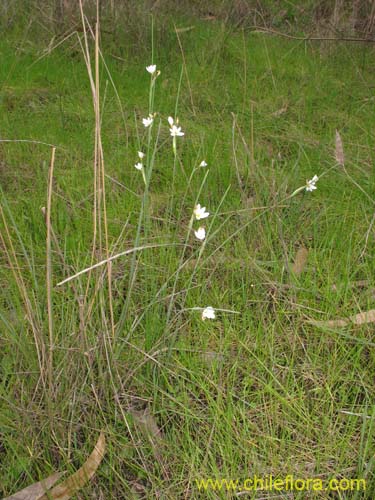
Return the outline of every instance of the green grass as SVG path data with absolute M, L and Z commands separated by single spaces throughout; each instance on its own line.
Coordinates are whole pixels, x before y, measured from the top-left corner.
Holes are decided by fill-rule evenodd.
M 1 270 L 0 445 L 0 494 L 6 496 L 58 470 L 74 471 L 84 462 L 103 428 L 107 439 L 107 454 L 91 483 L 76 498 L 227 498 L 234 493 L 199 493 L 194 479 L 267 476 L 367 478 L 367 493 L 342 492 L 340 498 L 374 498 L 374 382 L 375 368 L 373 324 L 340 328 L 319 328 L 308 323 L 307 319 L 336 319 L 374 308 L 374 233 L 371 225 L 375 201 L 374 164 L 373 48 L 366 46 L 329 46 L 289 41 L 249 32 L 231 32 L 219 23 L 196 22 L 193 30 L 180 34 L 187 66 L 181 81 L 178 114 L 185 136 L 178 140 L 178 162 L 173 181 L 173 154 L 166 119 L 175 109 L 183 60 L 171 24 L 155 33 L 155 61 L 161 71 L 155 94 L 156 126 L 162 121 L 150 188 L 148 225 L 141 228 L 140 244 L 185 243 L 192 210 L 206 171 L 199 169 L 188 186 L 187 179 L 203 158 L 208 162 L 209 173 L 198 200 L 214 215 L 204 222 L 212 228 L 199 260 L 200 244 L 190 237 L 182 258 L 190 262 L 181 268 L 182 246 L 155 248 L 113 262 L 113 304 L 116 323 L 123 318 L 113 352 L 106 355 L 109 312 L 106 280 L 80 324 L 81 309 L 70 285 L 53 288 L 55 346 L 52 396 L 42 385 L 34 338 L 10 264 L 4 251 Z M 0 41 L 0 138 L 39 141 L 57 146 L 51 217 L 66 269 L 53 242 L 53 284 L 89 265 L 92 237 L 94 115 L 88 77 L 77 39 L 73 37 L 48 55 L 40 57 L 49 40 L 10 33 Z M 134 246 L 144 185 L 134 166 L 139 148 L 145 149 L 146 137 L 140 119 L 148 114 L 150 36 L 145 34 L 145 48 L 132 39 L 103 34 L 102 49 L 109 73 L 101 65 L 102 133 L 106 172 L 133 192 L 129 192 L 106 178 L 109 242 L 115 253 Z M 4 142 L 0 143 L 0 175 L 2 204 L 22 274 L 42 340 L 49 346 L 45 280 L 46 227 L 40 207 L 45 206 L 51 147 L 37 143 Z M 288 269 L 301 245 L 309 250 L 306 268 L 297 278 Z M 240 313 L 217 313 L 217 320 L 203 322 L 195 308 L 209 305 Z M 345 147 L 346 171 L 334 162 L 335 130 L 339 130 Z M 321 176 L 316 192 L 287 197 L 315 174 Z M 78 296 L 85 294 L 86 276 L 73 282 Z M 90 298 L 100 274 L 94 274 L 89 287 Z M 136 278 L 129 289 L 132 261 Z M 306 493 L 294 492 L 294 498 L 306 498 Z M 0 228 L 9 249 L 3 221 Z M 139 417 L 146 408 L 151 417 Z M 163 436 L 155 436 L 155 424 Z M 324 491 L 315 498 L 328 498 Z M 342 410 L 368 417 L 345 414 Z

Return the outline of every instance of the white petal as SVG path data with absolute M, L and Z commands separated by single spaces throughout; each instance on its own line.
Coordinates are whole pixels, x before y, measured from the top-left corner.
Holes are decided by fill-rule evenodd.
M 206 167 L 207 165 L 206 161 L 204 159 L 200 164 L 199 166 L 202 167 Z
M 143 159 L 145 155 L 144 154 L 143 152 L 139 151 L 138 153 L 138 157 L 141 159 Z
M 142 120 L 143 124 L 146 128 L 150 126 L 153 122 L 153 119 L 150 115 L 149 117 L 145 118 Z
M 197 239 L 201 240 L 201 241 L 205 239 L 206 233 L 206 232 L 204 227 L 200 227 L 198 230 L 194 231 L 194 233 Z
M 196 218 L 196 220 L 198 220 L 206 218 L 209 216 L 209 212 L 206 212 L 206 207 L 201 207 L 200 203 L 199 205 L 198 203 L 194 209 L 194 214 Z
M 143 164 L 139 162 L 135 164 L 135 168 L 138 170 L 142 170 L 143 168 Z
M 168 118 L 168 122 L 170 125 L 172 127 L 174 123 L 174 119 L 170 116 Z
M 216 317 L 215 311 L 213 307 L 209 306 L 205 308 L 202 313 L 202 320 L 209 319 L 215 319 Z
M 172 137 L 182 136 L 185 134 L 181 131 L 181 127 L 178 127 L 175 125 L 174 124 L 170 130 L 170 132 Z
M 156 65 L 150 65 L 146 67 L 146 70 L 151 74 L 153 74 L 156 70 Z

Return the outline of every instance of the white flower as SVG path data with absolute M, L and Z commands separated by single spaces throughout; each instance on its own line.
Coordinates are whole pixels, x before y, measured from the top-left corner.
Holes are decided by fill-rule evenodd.
M 199 204 L 197 204 L 194 209 L 194 213 L 196 220 L 198 220 L 206 218 L 209 216 L 209 212 L 206 212 L 206 207 L 201 207 L 201 205 Z
M 213 307 L 209 306 L 202 311 L 202 320 L 211 319 L 215 319 L 216 317 L 215 311 Z
M 154 74 L 156 70 L 156 65 L 150 65 L 146 67 L 147 72 L 151 73 L 149 74 Z
M 139 162 L 135 164 L 135 168 L 138 170 L 142 170 L 143 168 L 143 164 L 140 162 Z
M 206 161 L 204 159 L 200 164 L 199 166 L 202 167 L 206 167 L 207 165 Z
M 153 122 L 153 116 L 150 114 L 147 118 L 143 118 L 142 121 L 143 124 L 146 128 L 150 126 Z
M 139 151 L 138 153 L 138 157 L 141 159 L 143 159 L 145 155 L 143 152 Z
M 199 229 L 195 231 L 194 232 L 195 235 L 197 239 L 201 240 L 201 241 L 205 239 L 206 235 L 206 232 L 204 227 L 199 227 Z
M 170 129 L 170 133 L 172 137 L 182 136 L 185 134 L 181 131 L 181 127 L 178 126 L 174 124 L 174 120 L 170 115 L 168 118 L 168 122 L 171 128 Z M 178 123 L 178 118 L 176 121 L 177 125 Z
M 306 191 L 310 191 L 310 192 L 317 189 L 316 185 L 315 185 L 316 183 L 319 179 L 317 175 L 314 175 L 314 177 L 306 182 Z
M 181 130 L 181 127 L 177 127 L 176 125 L 173 125 L 170 130 L 171 136 L 173 137 L 180 136 L 184 136 L 184 134 Z

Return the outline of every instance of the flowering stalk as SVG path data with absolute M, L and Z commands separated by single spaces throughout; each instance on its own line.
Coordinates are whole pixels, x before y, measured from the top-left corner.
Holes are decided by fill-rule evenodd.
M 173 163 L 172 178 L 172 182 L 170 192 L 171 194 L 169 206 L 169 210 L 172 214 L 174 202 L 174 194 L 175 188 L 174 190 L 176 176 L 177 160 L 177 141 L 173 140 L 172 146 L 173 152 Z M 179 99 L 181 90 L 183 74 L 183 68 L 182 66 L 177 91 L 176 101 L 175 105 L 174 116 L 177 116 Z M 171 126 L 169 119 L 168 117 L 168 122 Z
M 146 237 L 149 225 L 149 205 L 148 198 L 152 172 L 155 157 L 156 145 L 159 139 L 160 125 L 158 131 L 153 150 L 151 146 L 152 142 L 152 132 L 155 116 L 153 110 L 155 91 L 155 80 L 159 73 L 156 70 L 156 66 L 152 65 L 146 68 L 146 71 L 151 74 L 151 82 L 149 90 L 149 116 L 141 121 L 147 130 L 147 140 L 146 153 L 138 152 L 138 156 L 140 160 L 135 166 L 137 170 L 141 171 L 145 187 L 143 195 L 142 203 L 139 215 L 135 240 L 135 246 L 138 247 L 140 242 L 142 226 L 144 226 L 144 232 Z M 135 283 L 136 271 L 136 263 L 137 255 L 134 253 L 131 260 L 128 288 L 125 303 L 122 309 L 119 320 L 116 326 L 118 332 L 122 330 L 129 310 L 130 304 L 131 291 Z M 143 163 L 144 156 L 147 160 Z
M 139 159 L 138 163 L 135 164 L 135 168 L 140 171 L 141 171 L 144 183 L 146 185 L 147 182 L 145 174 L 145 170 L 142 161 L 144 157 L 145 156 L 143 152 L 139 151 L 138 154 Z
M 171 298 L 168 308 L 166 322 L 166 326 L 167 324 L 168 326 L 170 317 L 174 303 L 174 298 L 178 280 L 180 272 L 178 270 L 176 273 L 172 291 Z M 193 226 L 194 220 L 194 212 L 191 217 L 188 225 L 188 229 L 185 241 L 180 259 L 181 264 L 184 260 L 185 253 L 188 246 L 188 243 Z M 181 269 L 181 265 L 178 268 Z
M 180 260 L 179 259 L 180 264 L 178 270 L 176 271 L 171 298 L 167 312 L 166 325 L 168 325 L 174 302 L 174 297 L 176 288 L 180 273 L 180 271 L 183 267 L 186 249 L 188 248 L 188 244 L 193 228 L 194 221 L 197 217 L 196 216 L 197 212 L 198 204 L 196 204 L 193 210 L 188 226 L 187 234 L 185 239 L 185 243 L 182 250 Z M 198 197 L 200 196 L 208 176 L 209 171 L 207 171 L 201 183 L 200 188 L 198 192 Z M 200 247 L 199 251 L 198 260 L 199 260 L 204 250 L 206 243 L 206 239 L 204 239 Z M 207 214 L 202 218 L 206 218 L 209 214 L 209 213 L 205 211 L 205 207 L 201 208 L 199 204 L 201 215 L 202 213 Z M 191 285 L 194 273 L 193 272 L 189 284 L 188 289 Z

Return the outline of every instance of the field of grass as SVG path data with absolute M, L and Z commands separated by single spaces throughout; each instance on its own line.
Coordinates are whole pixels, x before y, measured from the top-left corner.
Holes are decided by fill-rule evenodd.
M 304 478 L 366 478 L 367 492 L 246 491 L 246 498 L 375 498 L 375 356 L 374 323 L 337 325 L 311 322 L 345 318 L 375 308 L 374 258 L 375 161 L 374 50 L 372 46 L 288 40 L 254 32 L 233 31 L 219 22 L 194 21 L 192 29 L 175 33 L 173 25 L 155 26 L 152 50 L 150 21 L 143 39 L 103 32 L 100 42 L 100 115 L 95 113 L 87 69 L 79 39 L 84 47 L 84 34 L 73 35 L 55 49 L 48 32 L 11 31 L 0 40 L 1 327 L 0 342 L 0 495 L 7 496 L 57 471 L 74 472 L 88 458 L 102 429 L 106 438 L 106 454 L 94 477 L 74 498 L 166 498 L 235 498 L 240 492 L 199 491 L 196 480 L 212 478 L 295 477 Z M 150 76 L 144 68 L 153 61 L 162 73 L 155 79 L 153 111 L 157 113 L 151 129 L 145 129 L 141 120 L 149 114 Z M 206 206 L 211 216 L 201 221 L 208 231 L 204 243 L 195 239 L 192 215 L 196 202 Z M 59 287 L 57 283 L 99 261 L 135 247 L 152 247 L 122 256 Z M 52 145 L 56 146 L 48 230 L 45 216 Z M 95 119 L 99 117 L 104 160 L 95 171 Z M 174 155 L 167 117 L 178 117 L 185 136 L 178 138 Z M 340 165 L 335 158 L 335 130 L 342 138 L 346 164 Z M 146 153 L 146 189 L 141 172 L 134 168 L 140 150 Z M 316 191 L 293 193 L 315 175 L 319 175 Z M 202 321 L 200 308 L 215 307 L 217 319 Z M 94 196 L 94 175 L 99 183 L 105 178 L 105 206 L 101 188 Z M 87 35 L 93 74 L 96 43 Z M 95 199 L 97 209 L 95 242 L 93 236 Z M 179 29 L 192 25 L 176 22 Z

